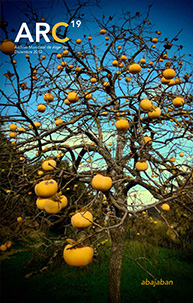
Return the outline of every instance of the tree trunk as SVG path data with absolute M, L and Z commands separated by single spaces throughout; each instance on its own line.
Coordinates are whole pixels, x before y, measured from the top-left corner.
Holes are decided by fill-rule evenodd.
M 108 294 L 108 298 L 107 302 L 110 303 L 121 303 L 121 284 L 122 264 L 123 252 L 125 240 L 126 232 L 126 227 L 124 223 L 118 228 L 114 229 L 112 229 L 110 234 L 111 236 L 112 241 L 111 252 L 109 270 L 109 277 Z

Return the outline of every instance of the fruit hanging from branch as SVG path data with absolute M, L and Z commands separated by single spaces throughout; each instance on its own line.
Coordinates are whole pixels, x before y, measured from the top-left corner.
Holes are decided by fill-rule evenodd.
M 146 171 L 148 168 L 148 162 L 147 164 L 146 160 L 142 160 L 144 159 L 141 160 L 136 162 L 135 166 L 138 171 Z
M 151 111 L 148 112 L 148 117 L 152 119 L 159 118 L 161 115 L 161 109 L 158 107 L 153 107 Z
M 133 64 L 129 66 L 129 72 L 133 74 L 137 74 L 140 73 L 141 69 L 141 66 L 139 64 L 135 63 L 133 63 Z
M 58 185 L 56 181 L 52 179 L 48 179 L 50 180 L 46 180 L 42 181 L 35 186 L 35 192 L 38 197 L 47 198 L 48 198 L 56 194 L 58 190 Z
M 168 80 L 170 80 L 174 78 L 175 76 L 175 70 L 170 68 L 168 68 L 164 70 L 163 73 L 163 77 Z
M 45 93 L 43 98 L 45 101 L 52 102 L 54 99 L 54 95 L 51 93 Z
M 7 39 L 5 39 L 0 46 L 0 48 L 1 52 L 5 54 L 6 55 L 10 55 L 14 54 L 15 48 L 15 44 L 11 41 L 10 41 Z
M 152 108 L 152 104 L 153 106 L 152 102 L 153 101 L 148 99 L 144 99 L 140 102 L 140 106 L 143 110 L 143 111 L 147 112 L 151 110 Z
M 45 160 L 42 164 L 42 169 L 45 171 L 51 171 L 55 169 L 56 167 L 56 161 L 52 159 L 48 159 L 50 160 Z
M 115 125 L 118 131 L 127 131 L 129 127 L 129 122 L 125 119 L 123 118 L 121 118 L 117 120 Z
M 93 220 L 93 216 L 91 212 L 87 211 L 80 211 L 82 212 L 78 212 L 72 216 L 71 221 L 72 226 L 76 228 L 86 228 L 90 226 L 91 224 L 92 226 Z
M 109 190 L 112 186 L 112 179 L 110 177 L 106 177 L 100 174 L 97 174 L 92 180 L 91 184 L 94 190 L 95 189 L 99 191 L 105 192 Z
M 56 214 L 60 212 L 62 208 L 62 203 L 61 205 L 60 201 L 55 200 L 51 199 L 47 199 L 45 202 L 44 208 L 47 213 L 52 214 Z
M 185 99 L 181 97 L 178 97 L 174 98 L 172 102 L 175 108 L 178 108 L 183 106 L 185 102 L 184 100 Z
M 74 247 L 73 249 L 73 245 L 69 244 L 64 248 L 63 255 L 64 259 L 67 264 L 71 266 L 74 266 L 79 267 L 88 265 L 92 261 L 94 253 L 94 252 L 93 248 L 89 246 L 79 247 Z

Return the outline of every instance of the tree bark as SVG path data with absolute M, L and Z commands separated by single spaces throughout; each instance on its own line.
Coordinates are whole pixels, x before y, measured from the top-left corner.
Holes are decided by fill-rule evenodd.
M 125 221 L 119 228 L 113 229 L 112 229 L 110 234 L 112 242 L 111 251 L 109 270 L 109 275 L 108 294 L 108 298 L 107 302 L 110 303 L 121 303 L 121 281 L 122 267 L 123 251 L 125 242 L 126 230 L 126 226 Z

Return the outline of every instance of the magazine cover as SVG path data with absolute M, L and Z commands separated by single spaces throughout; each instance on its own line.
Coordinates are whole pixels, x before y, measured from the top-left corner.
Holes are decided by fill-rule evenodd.
M 192 90 L 193 76 L 193 58 L 192 29 L 193 1 L 129 0 L 116 1 L 112 0 L 2 0 L 0 5 L 0 110 L 0 207 L 1 211 L 0 230 L 0 281 L 1 303 L 29 302 L 122 303 L 188 303 L 193 301 L 193 219 L 193 94 Z

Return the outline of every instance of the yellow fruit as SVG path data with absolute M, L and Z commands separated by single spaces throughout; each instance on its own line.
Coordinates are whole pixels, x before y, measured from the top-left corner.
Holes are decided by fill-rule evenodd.
M 67 99 L 65 99 L 64 102 L 64 104 L 69 105 L 71 104 L 69 100 Z
M 155 107 L 157 108 L 154 108 L 150 111 L 148 113 L 148 117 L 152 119 L 157 118 L 159 118 L 161 114 L 161 109 L 159 107 Z
M 183 98 L 179 97 L 176 97 L 175 100 L 174 98 L 172 102 L 175 108 L 178 108 L 183 106 L 185 102 Z
M 122 61 L 126 61 L 127 60 L 127 56 L 123 55 L 122 54 L 121 59 Z
M 152 138 L 147 136 L 144 136 L 143 139 L 144 139 L 144 143 L 148 145 L 152 144 Z
M 129 66 L 129 72 L 133 74 L 137 74 L 140 73 L 141 69 L 141 66 L 138 64 L 135 63 Z
M 44 54 L 42 57 L 42 60 L 45 60 L 46 58 L 46 56 Z
M 148 163 L 145 161 L 140 161 L 136 162 L 135 166 L 138 171 L 144 171 L 148 169 Z
M 169 80 L 168 80 L 163 77 L 161 79 L 161 83 L 163 84 L 167 84 L 171 81 Z
M 118 119 L 116 122 L 115 127 L 116 125 L 117 130 L 122 131 L 127 131 L 129 127 L 129 124 L 127 120 L 123 118 L 122 119 Z
M 15 44 L 11 41 L 7 41 L 9 40 L 5 39 L 0 46 L 0 50 L 3 51 L 1 52 L 7 55 L 12 55 L 14 53 L 15 49 Z
M 45 101 L 52 102 L 54 99 L 54 95 L 51 93 L 45 93 L 43 98 Z
M 39 170 L 37 171 L 39 172 L 37 172 L 39 176 L 43 175 L 45 173 L 43 171 Z
M 68 55 L 69 51 L 67 49 L 63 51 L 63 55 Z
M 175 81 L 176 80 L 172 79 L 170 80 L 169 81 L 168 86 L 172 86 L 175 85 Z
M 84 212 L 79 212 L 72 216 L 71 221 L 71 225 L 72 223 L 73 227 L 78 228 L 85 228 L 90 226 L 90 224 L 91 226 L 93 221 L 93 217 L 91 213 L 92 212 L 86 211 L 87 212 L 82 211 Z
M 81 39 L 77 39 L 76 42 L 77 44 L 81 44 L 82 40 L 81 42 Z
M 76 103 L 79 99 L 79 97 L 77 93 L 73 91 L 69 93 L 68 94 L 67 98 L 70 103 Z
M 16 138 L 17 134 L 16 132 L 10 132 L 9 135 L 10 138 Z
M 54 170 L 55 167 L 56 169 L 56 161 L 52 159 L 48 160 L 45 160 L 42 164 L 42 169 L 46 171 L 50 171 Z
M 15 124 L 11 124 L 10 126 L 9 124 L 9 128 L 11 131 L 15 131 L 17 129 L 17 125 Z
M 58 65 L 57 67 L 57 71 L 58 69 L 59 71 L 64 69 L 63 68 L 61 65 Z
M 170 210 L 170 207 L 167 203 L 163 203 L 165 204 L 162 204 L 161 208 L 163 209 L 161 210 L 168 211 Z
M 171 157 L 169 160 L 172 162 L 175 162 L 175 157 Z
M 113 66 L 117 67 L 118 65 L 118 61 L 117 60 L 113 60 L 112 63 Z
M 175 80 L 175 84 L 179 84 L 183 81 L 179 78 L 176 78 Z
M 100 32 L 100 34 L 104 35 L 106 32 L 106 30 L 105 29 L 101 29 Z
M 39 112 L 43 112 L 41 113 L 45 112 L 46 108 L 47 107 L 43 104 L 39 104 L 37 107 L 37 111 Z
M 90 36 L 88 36 L 88 40 L 92 40 L 92 37 Z
M 153 106 L 152 101 L 152 100 L 147 99 L 143 99 L 140 103 L 140 107 L 146 112 L 150 111 L 152 108 L 152 104 Z
M 88 95 L 88 92 L 85 96 L 86 101 L 87 100 L 90 100 L 92 98 L 92 94 L 90 92 Z
M 76 72 L 78 73 L 82 70 L 81 67 L 77 66 L 75 69 Z
M 66 61 L 62 61 L 61 64 L 62 68 L 63 67 L 67 66 L 67 62 Z
M 182 153 L 181 151 L 179 154 L 180 157 L 183 157 L 184 155 L 183 151 Z
M 26 129 L 23 127 L 21 127 L 17 130 L 20 132 L 26 132 Z
M 3 252 L 7 250 L 7 249 L 6 245 L 2 244 L 0 247 L 0 250 Z
M 21 222 L 23 219 L 21 216 L 17 218 L 17 222 Z
M 61 125 L 63 122 L 63 120 L 61 119 L 56 119 L 55 122 L 56 126 Z
M 65 247 L 65 248 L 63 252 L 63 256 L 66 263 L 71 266 L 78 266 L 76 267 L 84 266 L 88 265 L 92 260 L 93 259 L 94 251 L 92 247 L 88 246 L 81 247 L 77 247 L 70 249 L 73 246 L 69 244 Z
M 52 196 L 55 195 L 58 189 L 58 185 L 56 181 L 52 179 L 48 180 L 46 180 L 42 181 L 35 186 L 35 191 L 36 195 L 40 197 L 47 198 Z
M 140 58 L 140 63 L 143 64 L 147 63 L 146 62 L 146 61 L 143 57 L 141 60 Z
M 91 78 L 90 81 L 92 83 L 96 83 L 97 81 L 97 79 L 95 78 Z
M 125 80 L 128 84 L 129 83 L 131 79 L 127 76 L 126 78 L 125 76 Z
M 45 203 L 47 199 L 48 198 L 44 198 L 38 197 L 36 201 L 36 205 L 38 209 L 43 210 L 45 209 Z
M 57 201 L 50 199 L 46 199 L 44 206 L 45 211 L 50 214 L 55 214 L 60 212 L 62 208 L 62 206 L 60 202 L 58 201 Z
M 8 248 L 11 248 L 12 244 L 13 243 L 9 240 L 7 241 L 6 241 L 4 245 Z
M 175 70 L 170 68 L 168 68 L 164 70 L 163 73 L 163 77 L 168 80 L 170 80 L 174 78 L 175 76 Z
M 163 59 L 168 59 L 168 54 L 164 54 L 163 57 Z
M 157 38 L 153 38 L 150 40 L 154 43 L 157 43 L 158 41 L 158 39 Z
M 112 184 L 112 179 L 110 177 L 106 177 L 99 174 L 95 176 L 92 180 L 91 184 L 94 190 L 95 189 L 99 191 L 105 192 L 109 190 L 111 188 Z
M 41 125 L 41 123 L 37 121 L 35 122 L 34 123 L 35 127 L 38 129 Z
M 62 57 L 62 54 L 59 53 L 55 56 L 59 59 L 63 58 Z
M 61 195 L 59 198 L 61 202 L 62 208 L 65 208 L 67 206 L 68 202 L 68 200 L 66 196 L 65 195 Z

